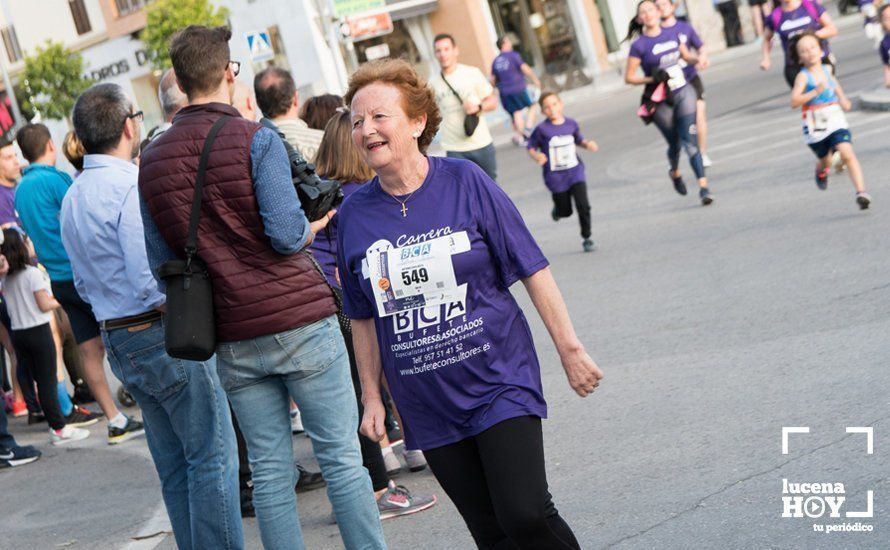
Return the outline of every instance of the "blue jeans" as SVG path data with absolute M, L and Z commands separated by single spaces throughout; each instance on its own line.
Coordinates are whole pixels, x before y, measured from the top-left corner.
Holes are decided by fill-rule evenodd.
M 112 371 L 138 403 L 142 411 L 148 445 L 161 481 L 163 498 L 172 524 L 177 545 L 181 549 L 242 549 L 244 545 L 240 510 L 236 443 L 229 408 L 212 360 L 207 362 L 191 362 L 172 358 L 165 351 L 164 321 L 160 320 L 141 330 L 122 328 L 102 333 Z
M 496 149 L 493 143 L 479 149 L 461 152 L 455 151 L 446 151 L 446 156 L 450 158 L 459 158 L 472 161 L 480 167 L 492 180 L 497 181 Z
M 347 549 L 383 549 L 385 543 L 369 475 L 363 467 L 357 435 L 358 413 L 348 359 L 336 316 L 331 316 L 318 322 L 292 330 L 247 340 L 219 344 L 217 348 L 218 372 L 245 438 L 254 482 L 253 500 L 263 544 L 267 550 L 304 549 L 294 489 L 296 480 L 289 410 L 289 397 L 299 405 L 305 430 L 311 439 L 314 451 L 327 484 L 328 496 L 336 515 L 343 542 Z
M 12 435 L 9 434 L 8 429 L 8 425 L 6 413 L 2 403 L 0 403 L 0 451 L 7 451 L 17 447 L 15 440 Z

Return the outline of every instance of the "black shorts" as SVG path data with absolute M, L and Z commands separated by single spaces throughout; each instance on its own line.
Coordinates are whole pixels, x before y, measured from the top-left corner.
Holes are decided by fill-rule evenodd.
M 75 339 L 78 345 L 99 336 L 100 332 L 100 327 L 92 311 L 91 306 L 82 299 L 75 288 L 73 281 L 65 281 L 61 282 L 51 281 L 51 287 L 53 295 L 60 304 L 69 318 Z
M 697 73 L 696 75 L 690 82 L 696 92 L 697 98 L 699 100 L 705 100 L 705 93 L 703 83 L 700 77 Z
M 748 5 L 753 7 L 754 6 L 761 6 L 765 4 L 766 4 L 767 0 L 748 0 Z
M 11 319 L 8 312 L 8 308 L 6 304 L 5 298 L 0 293 L 0 321 L 10 335 L 12 330 L 11 325 Z

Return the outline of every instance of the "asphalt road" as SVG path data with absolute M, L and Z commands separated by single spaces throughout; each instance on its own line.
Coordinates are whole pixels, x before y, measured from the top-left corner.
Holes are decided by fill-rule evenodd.
M 780 62 L 768 74 L 757 70 L 757 54 L 751 47 L 721 55 L 704 75 L 711 113 L 710 182 L 718 201 L 703 209 L 695 197 L 676 196 L 665 173 L 664 144 L 654 127 L 644 127 L 634 116 L 639 90 L 623 89 L 575 98 L 566 110 L 601 147 L 599 154 L 585 153 L 598 251 L 584 255 L 575 219 L 550 221 L 550 199 L 534 165 L 520 148 L 499 148 L 500 182 L 515 200 L 551 263 L 584 344 L 607 374 L 599 392 L 584 401 L 570 391 L 553 348 L 520 285 L 514 290 L 529 314 L 542 363 L 551 418 L 544 423 L 548 473 L 554 500 L 585 548 L 890 548 L 888 460 L 890 289 L 886 252 L 890 244 L 889 115 L 854 111 L 848 118 L 875 206 L 860 213 L 846 174 L 832 175 L 828 191 L 818 192 L 813 181 L 813 156 L 801 142 L 798 113 L 790 110 Z M 175 548 L 170 536 L 133 540 L 167 530 L 157 482 L 143 441 L 112 448 L 103 446 L 101 425 L 90 440 L 58 450 L 47 445 L 43 432 L 14 421 L 11 428 L 21 441 L 38 443 L 47 454 L 36 464 L 0 473 L 0 548 Z M 440 493 L 440 504 L 428 512 L 383 523 L 390 548 L 461 549 L 473 547 L 462 522 L 428 471 L 397 478 L 412 490 Z M 846 20 L 834 44 L 842 83 L 851 96 L 877 85 L 882 75 L 877 55 L 868 45 L 855 18 Z M 844 484 L 839 518 L 782 518 L 783 498 L 783 489 L 783 481 Z M 331 509 L 322 490 L 299 496 L 305 539 L 310 549 L 341 548 L 337 529 L 326 522 Z M 816 528 L 858 523 L 872 527 L 870 532 L 815 532 Z M 782 426 L 809 427 L 811 433 L 790 435 L 788 455 L 782 453 Z M 873 454 L 867 454 L 866 435 L 844 431 L 850 427 L 873 427 Z M 248 547 L 260 547 L 255 519 L 245 525 Z M 845 513 L 866 511 L 867 491 L 873 491 L 872 518 L 843 517 Z M 297 453 L 312 464 L 307 439 L 295 438 Z M 805 508 L 815 515 L 818 501 Z

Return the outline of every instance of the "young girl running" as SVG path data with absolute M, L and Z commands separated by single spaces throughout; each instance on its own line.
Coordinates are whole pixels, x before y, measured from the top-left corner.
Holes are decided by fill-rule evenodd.
M 822 63 L 824 53 L 821 47 L 819 38 L 813 31 L 807 31 L 793 38 L 791 45 L 792 61 L 801 68 L 794 82 L 791 97 L 791 108 L 802 107 L 804 140 L 819 159 L 816 168 L 816 184 L 821 191 L 827 189 L 832 150 L 836 150 L 845 163 L 856 191 L 856 202 L 862 210 L 869 208 L 871 199 L 865 189 L 861 167 L 852 147 L 851 136 L 844 112 L 850 110 L 851 104 L 829 66 Z
M 626 41 L 640 35 L 631 45 L 624 80 L 631 85 L 645 85 L 643 97 L 644 120 L 652 119 L 668 143 L 669 175 L 673 182 L 675 190 L 682 196 L 688 193 L 679 169 L 680 148 L 685 149 L 700 187 L 699 195 L 703 205 L 708 206 L 715 200 L 709 189 L 702 158 L 696 136 L 697 95 L 686 79 L 680 61 L 695 65 L 698 60 L 675 34 L 661 28 L 661 14 L 653 0 L 642 0 L 637 6 L 637 17 L 631 21 Z M 640 67 L 643 71 L 643 77 L 637 73 Z
M 527 147 L 530 157 L 542 166 L 544 182 L 552 194 L 553 202 L 552 217 L 554 221 L 572 216 L 572 201 L 574 200 L 580 222 L 583 250 L 588 253 L 594 249 L 594 244 L 591 238 L 591 220 L 584 165 L 576 152 L 576 145 L 594 152 L 599 149 L 595 141 L 584 139 L 576 121 L 563 115 L 564 104 L 555 92 L 544 92 L 538 102 L 547 119 L 536 127 L 529 138 Z
M 52 443 L 58 445 L 87 438 L 90 431 L 66 425 L 66 419 L 61 410 L 57 390 L 57 368 L 55 347 L 50 322 L 53 310 L 61 307 L 50 292 L 49 280 L 37 268 L 30 265 L 30 256 L 25 237 L 16 229 L 4 229 L 1 250 L 8 262 L 9 272 L 3 279 L 4 296 L 7 300 L 12 328 L 12 339 L 19 365 L 26 367 L 36 382 L 41 406 L 49 426 Z

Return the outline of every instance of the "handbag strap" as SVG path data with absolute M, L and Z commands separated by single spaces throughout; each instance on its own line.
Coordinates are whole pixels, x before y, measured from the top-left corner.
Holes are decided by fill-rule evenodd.
M 191 211 L 190 215 L 188 235 L 185 246 L 186 260 L 186 271 L 190 268 L 192 260 L 197 251 L 197 235 L 205 176 L 211 150 L 213 144 L 218 133 L 225 124 L 231 117 L 227 115 L 223 115 L 212 126 L 205 140 L 198 165 Z
M 444 72 L 445 71 L 441 71 L 440 76 L 446 85 L 451 91 L 462 105 L 463 105 L 463 100 L 456 90 L 455 90 L 445 77 Z

